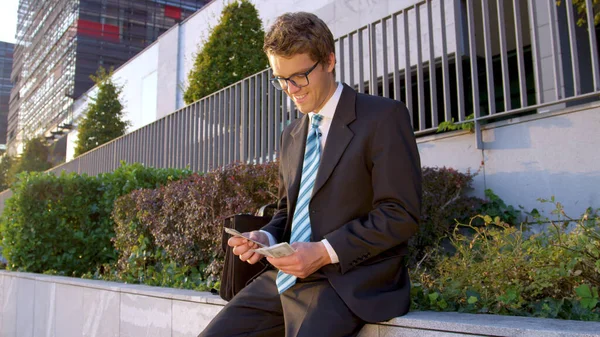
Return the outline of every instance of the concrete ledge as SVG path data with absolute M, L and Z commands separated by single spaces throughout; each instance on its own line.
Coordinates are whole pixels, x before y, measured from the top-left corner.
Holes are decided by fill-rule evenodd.
M 26 273 L 0 271 L 0 336 L 11 337 L 58 336 L 62 337 L 79 336 L 144 336 L 195 337 L 220 310 L 226 302 L 211 293 L 90 280 Z M 404 316 L 380 323 L 366 325 L 359 337 L 400 336 L 406 337 L 497 336 L 563 337 L 600 337 L 600 323 L 507 316 L 433 312 L 412 312 Z

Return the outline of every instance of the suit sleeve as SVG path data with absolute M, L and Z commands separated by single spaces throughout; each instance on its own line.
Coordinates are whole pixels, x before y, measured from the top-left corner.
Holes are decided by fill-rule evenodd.
M 380 116 L 369 147 L 370 152 L 373 199 L 373 208 L 366 216 L 354 219 L 325 236 L 338 255 L 341 273 L 345 273 L 366 260 L 394 247 L 407 242 L 412 235 L 417 232 L 420 215 L 422 194 L 421 169 L 419 154 L 407 109 L 402 103 L 398 102 L 393 109 L 389 108 Z

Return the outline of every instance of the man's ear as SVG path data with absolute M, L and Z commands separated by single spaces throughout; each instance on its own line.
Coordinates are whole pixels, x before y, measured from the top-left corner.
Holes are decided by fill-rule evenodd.
M 333 53 L 334 52 L 330 53 L 328 57 L 327 72 L 333 72 L 335 68 L 336 60 L 335 54 Z

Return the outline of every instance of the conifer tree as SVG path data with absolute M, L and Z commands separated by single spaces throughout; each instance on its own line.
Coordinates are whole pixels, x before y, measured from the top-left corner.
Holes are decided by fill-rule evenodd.
M 125 134 L 126 130 L 130 123 L 123 120 L 124 116 L 123 106 L 119 99 L 119 97 L 122 91 L 122 87 L 116 85 L 111 79 L 113 71 L 112 67 L 108 72 L 101 66 L 95 75 L 90 76 L 96 84 L 98 91 L 96 97 L 92 97 L 84 116 L 78 127 L 78 138 L 75 153 L 76 157 L 99 146 Z
M 188 75 L 188 87 L 184 94 L 185 103 L 189 104 L 255 73 L 265 69 L 268 65 L 268 61 L 262 50 L 264 38 L 264 31 L 257 11 L 253 4 L 246 0 L 231 2 L 224 8 L 218 24 L 212 31 L 208 40 L 196 57 L 193 68 Z

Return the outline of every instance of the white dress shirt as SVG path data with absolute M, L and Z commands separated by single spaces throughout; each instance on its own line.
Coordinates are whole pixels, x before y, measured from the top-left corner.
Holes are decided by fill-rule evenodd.
M 323 116 L 319 128 L 321 134 L 320 138 L 321 148 L 321 156 L 323 155 L 329 130 L 338 104 L 342 93 L 343 87 L 342 83 L 337 83 L 337 87 L 336 90 L 332 96 L 318 113 Z M 333 248 L 327 240 L 327 239 L 320 240 L 324 245 L 331 259 L 332 263 L 338 263 L 339 259 Z M 271 233 L 265 231 L 261 231 L 268 235 L 270 245 L 273 245 L 277 243 L 275 239 Z M 314 112 L 308 113 L 310 121 L 309 125 L 311 124 Z

